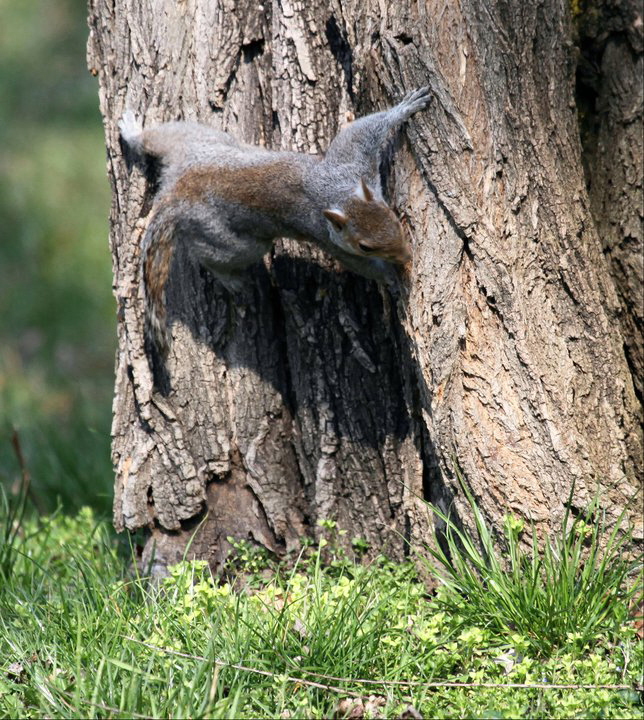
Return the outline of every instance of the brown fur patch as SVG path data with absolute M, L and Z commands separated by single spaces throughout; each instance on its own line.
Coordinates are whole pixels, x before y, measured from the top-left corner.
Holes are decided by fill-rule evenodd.
M 143 265 L 144 281 L 146 292 L 146 321 L 153 340 L 158 350 L 162 356 L 167 355 L 169 345 L 167 337 L 165 298 L 165 288 L 170 269 L 173 247 L 172 228 L 162 226 L 155 230 L 147 250 Z
M 212 198 L 218 198 L 250 208 L 270 213 L 282 213 L 285 206 L 293 205 L 293 198 L 302 197 L 302 173 L 288 161 L 272 161 L 255 165 L 237 168 L 210 166 L 191 169 L 181 176 L 174 187 L 173 193 L 175 197 L 197 202 L 206 201 Z
M 145 282 L 149 297 L 155 305 L 159 305 L 161 300 L 169 272 L 172 249 L 172 235 L 171 230 L 167 228 L 163 228 L 153 239 L 148 249 L 144 263 Z

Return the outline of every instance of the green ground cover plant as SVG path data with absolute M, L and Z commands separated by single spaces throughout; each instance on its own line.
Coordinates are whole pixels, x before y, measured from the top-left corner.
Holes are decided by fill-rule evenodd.
M 5 501 L 3 520 L 15 529 L 6 532 L 0 595 L 0 717 L 340 717 L 353 712 L 355 717 L 400 717 L 405 710 L 427 717 L 572 717 L 641 718 L 642 645 L 627 614 L 625 594 L 609 585 L 617 576 L 606 572 L 604 588 L 611 610 L 595 614 L 583 637 L 567 634 L 560 643 L 543 644 L 532 623 L 542 621 L 538 615 L 504 626 L 472 593 L 465 598 L 450 574 L 438 592 L 429 595 L 411 563 L 396 566 L 382 557 L 369 564 L 356 563 L 339 550 L 337 526 L 327 520 L 322 543 L 306 546 L 288 569 L 240 542 L 225 579 L 215 580 L 202 562 L 184 562 L 172 568 L 169 577 L 155 585 L 130 571 L 129 557 L 106 523 L 98 522 L 87 508 L 72 518 L 61 514 L 20 520 L 19 513 L 9 518 Z M 553 688 L 549 685 L 604 686 L 592 689 Z M 444 687 L 442 682 L 465 685 Z

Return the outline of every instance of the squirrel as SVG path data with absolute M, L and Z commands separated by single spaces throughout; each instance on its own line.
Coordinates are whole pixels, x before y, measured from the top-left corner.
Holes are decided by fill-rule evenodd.
M 430 97 L 428 86 L 409 93 L 395 107 L 357 119 L 339 132 L 323 156 L 269 150 L 241 143 L 228 134 L 196 122 L 168 122 L 144 130 L 131 111 L 126 110 L 119 122 L 120 136 L 127 150 L 138 162 L 151 159 L 160 165 L 160 183 L 142 245 L 142 276 L 145 300 L 145 337 L 164 360 L 169 352 L 169 336 L 166 318 L 165 287 L 176 242 L 187 243 L 192 254 L 232 293 L 242 287 L 242 271 L 268 253 L 275 238 L 284 237 L 307 240 L 326 250 L 352 271 L 383 282 L 391 271 L 388 263 L 405 264 L 412 257 L 398 218 L 383 200 L 379 171 L 381 149 L 390 132 L 428 104 Z

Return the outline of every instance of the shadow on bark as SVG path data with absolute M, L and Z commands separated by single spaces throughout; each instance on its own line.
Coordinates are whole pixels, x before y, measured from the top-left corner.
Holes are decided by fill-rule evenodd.
M 318 455 L 325 429 L 323 408 L 328 404 L 334 421 L 333 433 L 338 443 L 361 449 L 369 448 L 379 461 L 378 473 L 386 484 L 401 484 L 399 448 L 408 443 L 422 465 L 422 498 L 445 509 L 451 496 L 440 472 L 433 443 L 426 430 L 421 412 L 432 413 L 422 399 L 431 397 L 413 357 L 412 346 L 398 315 L 405 310 L 402 302 L 373 282 L 344 271 L 332 271 L 312 262 L 278 253 L 267 267 L 260 265 L 247 271 L 248 288 L 239 296 L 231 296 L 207 270 L 201 269 L 185 250 L 177 249 L 167 287 L 168 321 L 188 328 L 195 341 L 224 364 L 228 371 L 253 372 L 274 389 L 300 439 L 297 497 L 291 498 L 301 532 L 314 536 L 319 499 L 316 495 L 314 461 L 306 468 L 308 458 Z M 202 513 L 181 523 L 181 530 L 171 531 L 156 525 L 146 544 L 145 562 L 160 574 L 190 544 L 189 557 L 208 557 L 213 571 L 221 571 L 229 548 L 227 536 L 251 540 L 282 556 L 289 543 L 267 520 L 261 502 L 248 483 L 243 459 L 233 450 L 230 470 L 223 476 L 209 476 Z M 376 549 L 400 558 L 408 554 L 412 520 L 402 504 L 403 487 L 393 488 L 386 513 L 395 529 L 391 541 Z M 157 380 L 167 401 L 173 402 L 174 391 L 169 374 L 155 365 Z M 382 498 L 382 490 L 374 482 L 374 497 Z
M 294 418 L 306 408 L 314 414 L 317 401 L 312 385 L 317 382 L 330 390 L 328 400 L 335 403 L 339 433 L 370 447 L 379 448 L 388 437 L 399 441 L 409 435 L 411 424 L 410 416 L 418 411 L 419 398 L 428 396 L 427 389 L 406 387 L 410 383 L 424 383 L 415 365 L 409 341 L 398 317 L 398 305 L 388 290 L 380 290 L 375 283 L 345 271 L 335 272 L 305 260 L 281 255 L 274 259 L 271 273 L 263 265 L 247 270 L 248 286 L 241 295 L 231 295 L 211 275 L 180 251 L 176 255 L 167 288 L 168 324 L 180 323 L 188 329 L 196 341 L 208 348 L 230 368 L 243 368 L 255 373 L 276 390 Z M 165 398 L 173 398 L 171 378 L 159 358 L 153 358 L 157 388 Z

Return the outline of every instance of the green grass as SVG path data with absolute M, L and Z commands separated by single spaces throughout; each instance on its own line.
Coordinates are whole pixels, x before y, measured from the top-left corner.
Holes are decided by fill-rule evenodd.
M 491 531 L 465 485 L 460 482 L 476 525 L 476 541 L 460 529 L 441 510 L 432 510 L 445 524 L 445 544 L 430 551 L 430 556 L 443 571 L 441 581 L 448 590 L 443 604 L 447 611 L 459 613 L 473 622 L 484 616 L 488 627 L 498 633 L 514 632 L 530 650 L 540 656 L 547 656 L 573 643 L 583 648 L 592 645 L 599 628 L 608 635 L 617 631 L 627 619 L 627 609 L 637 593 L 642 594 L 642 559 L 627 558 L 632 536 L 622 527 L 625 511 L 609 531 L 597 498 L 582 516 L 575 518 L 566 510 L 559 532 L 554 539 L 546 538 L 540 551 L 534 530 L 526 547 L 520 543 L 524 523 L 511 515 L 504 518 L 503 554 L 499 550 Z
M 231 562 L 228 583 L 214 581 L 204 563 L 182 563 L 157 587 L 128 572 L 128 550 L 122 551 L 107 525 L 96 521 L 88 509 L 72 519 L 61 514 L 39 519 L 6 515 L 11 503 L 4 505 L 6 536 L 0 599 L 0 717 L 332 717 L 340 708 L 347 713 L 360 702 L 386 717 L 397 717 L 409 703 L 426 717 L 642 717 L 640 695 L 631 688 L 642 682 L 643 652 L 625 610 L 625 598 L 610 587 L 614 574 L 604 576 L 614 612 L 597 618 L 583 645 L 575 637 L 546 652 L 532 641 L 532 631 L 499 627 L 492 615 L 470 596 L 466 601 L 448 584 L 429 597 L 411 564 L 394 565 L 382 558 L 368 566 L 355 565 L 337 551 L 336 527 L 329 523 L 327 546 L 305 549 L 289 571 L 239 544 L 237 562 Z M 534 688 L 432 687 L 423 684 L 441 682 L 526 684 Z M 624 685 L 624 689 L 551 689 L 543 684 Z M 236 580 L 236 570 L 251 572 Z

